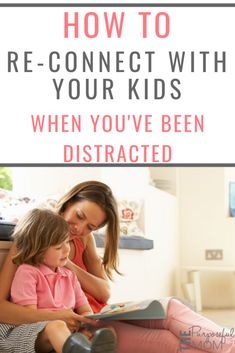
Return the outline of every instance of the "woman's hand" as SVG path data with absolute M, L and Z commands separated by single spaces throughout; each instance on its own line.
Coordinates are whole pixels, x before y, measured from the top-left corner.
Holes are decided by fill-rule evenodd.
M 59 319 L 65 321 L 67 325 L 71 332 L 77 332 L 79 329 L 81 325 L 81 323 L 87 323 L 93 325 L 95 325 L 95 321 L 87 318 L 81 315 L 77 314 L 71 309 L 63 309 L 65 310 L 56 311 L 55 314 L 56 318 L 54 319 Z
M 75 273 L 80 283 L 83 290 L 88 293 L 97 300 L 102 303 L 106 303 L 110 296 L 110 288 L 108 279 L 106 275 L 103 267 L 101 258 L 97 254 L 95 242 L 94 238 L 92 234 L 87 236 L 85 250 L 83 254 L 83 258 L 87 271 L 86 271 L 70 260 L 66 263 L 66 267 L 71 270 Z M 71 250 L 74 246 L 71 243 Z
M 65 266 L 67 268 L 70 270 L 76 272 L 74 271 L 76 267 L 76 266 L 69 258 Z

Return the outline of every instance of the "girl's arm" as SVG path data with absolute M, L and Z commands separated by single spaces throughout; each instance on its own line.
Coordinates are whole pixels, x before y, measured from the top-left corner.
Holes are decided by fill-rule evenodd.
M 79 330 L 81 326 L 81 322 L 88 323 L 92 325 L 94 325 L 94 320 L 90 320 L 83 317 L 83 316 L 94 313 L 92 311 L 92 310 L 89 305 L 83 305 L 85 306 L 79 308 L 79 310 L 76 310 L 76 313 L 73 312 L 72 309 L 58 311 L 56 312 L 58 317 L 55 319 L 60 319 L 66 322 L 67 326 L 70 330 L 71 332 L 75 332 Z M 38 310 L 36 305 L 27 305 L 23 307 L 25 308 L 33 309 L 35 314 Z M 74 315 L 70 314 L 74 313 Z
M 109 283 L 102 264 L 102 261 L 98 255 L 96 249 L 95 241 L 93 235 L 92 234 L 88 235 L 88 236 L 83 258 L 85 264 L 88 272 L 85 271 L 71 261 L 70 261 L 65 265 L 76 274 L 79 281 L 81 283 L 82 289 L 88 293 L 101 302 L 106 303 L 110 296 L 110 288 Z
M 64 321 L 69 325 L 77 325 L 78 320 L 84 322 L 88 322 L 87 319 L 75 313 L 69 309 L 59 311 L 41 310 L 40 309 L 36 310 L 32 308 L 28 307 L 24 307 L 20 305 L 14 304 L 9 301 L 10 289 L 13 278 L 16 271 L 16 267 L 11 260 L 13 255 L 15 252 L 15 248 L 14 244 L 13 244 L 6 258 L 1 270 L 0 275 L 0 322 L 3 323 L 14 324 L 18 324 L 31 323 L 39 321 L 52 320 L 60 319 Z
M 79 307 L 80 308 L 75 309 L 76 313 L 77 313 L 84 316 L 89 314 L 93 314 L 93 312 L 89 304 L 85 304 Z

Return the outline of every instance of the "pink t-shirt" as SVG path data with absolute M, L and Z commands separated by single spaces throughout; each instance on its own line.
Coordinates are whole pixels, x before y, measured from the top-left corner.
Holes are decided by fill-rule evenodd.
M 66 309 L 77 309 L 83 305 L 89 303 L 81 288 L 79 281 L 74 273 L 66 268 L 57 268 L 57 272 L 53 272 L 51 269 L 44 265 L 40 265 L 36 267 L 27 264 L 23 264 L 18 267 L 13 280 L 11 290 L 11 301 L 17 304 L 23 305 L 35 305 L 41 309 L 57 310 Z

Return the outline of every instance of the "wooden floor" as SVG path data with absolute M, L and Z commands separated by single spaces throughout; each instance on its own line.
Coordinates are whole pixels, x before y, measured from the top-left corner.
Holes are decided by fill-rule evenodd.
M 231 309 L 227 309 L 211 310 L 204 310 L 200 313 L 203 315 L 220 325 L 225 327 L 232 328 L 232 327 L 235 328 L 235 309 L 233 308 Z

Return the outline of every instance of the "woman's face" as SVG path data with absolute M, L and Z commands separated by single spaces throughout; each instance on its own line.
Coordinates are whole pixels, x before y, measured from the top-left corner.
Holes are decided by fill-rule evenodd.
M 87 235 L 98 228 L 105 223 L 106 219 L 106 215 L 102 208 L 94 202 L 86 200 L 82 200 L 72 204 L 67 206 L 67 207 L 63 213 L 63 217 L 69 225 L 70 238 L 79 237 L 83 237 Z

